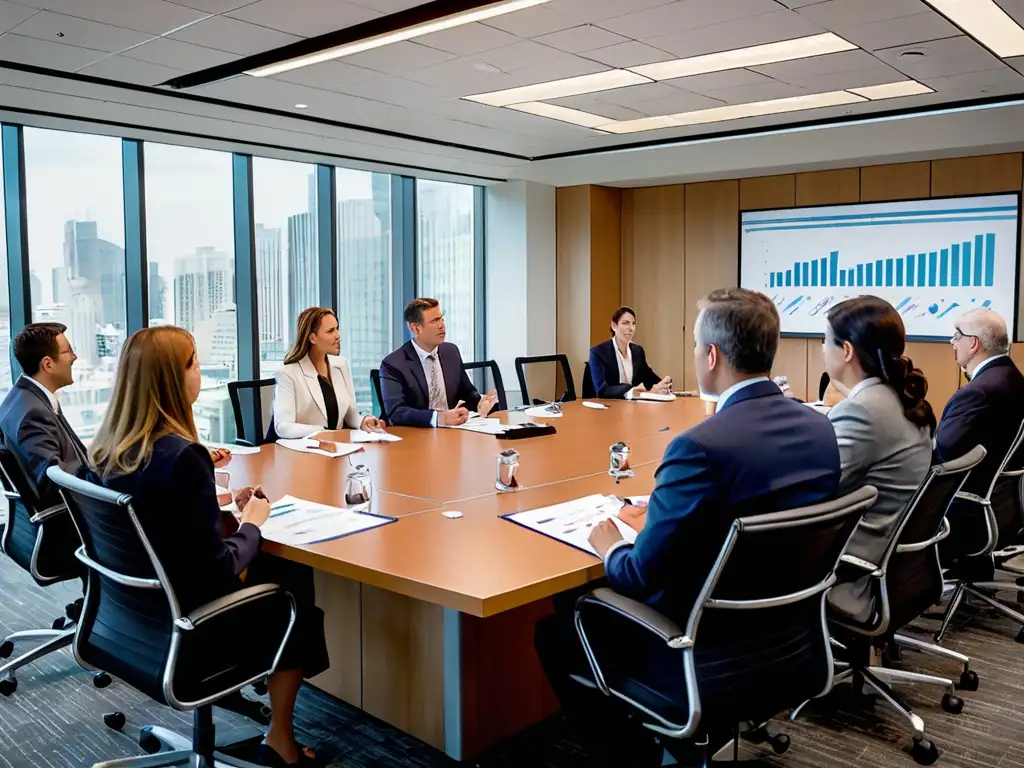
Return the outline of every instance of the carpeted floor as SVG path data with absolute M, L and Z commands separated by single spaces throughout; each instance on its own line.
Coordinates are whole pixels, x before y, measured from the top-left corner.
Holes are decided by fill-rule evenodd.
M 19 689 L 9 698 L 0 698 L 0 768 L 82 768 L 98 761 L 140 753 L 135 741 L 140 725 L 159 724 L 188 734 L 190 718 L 153 703 L 117 681 L 103 690 L 93 687 L 91 676 L 76 665 L 68 652 L 59 652 L 18 672 Z M 971 656 L 982 683 L 979 692 L 962 694 L 967 703 L 961 716 L 946 714 L 940 707 L 941 692 L 929 687 L 905 689 L 907 700 L 923 718 L 942 755 L 938 765 L 951 767 L 1024 768 L 1024 648 L 1012 640 L 1020 627 L 982 611 L 963 630 L 951 634 L 946 644 Z M 913 766 L 905 725 L 880 706 L 867 710 L 853 706 L 840 688 L 834 695 L 810 705 L 797 723 L 777 722 L 791 736 L 792 746 L 784 756 L 765 755 L 763 764 L 793 768 Z M 308 686 L 300 696 L 297 718 L 304 741 L 330 757 L 332 766 L 430 768 L 453 765 L 442 753 Z M 591 762 L 558 716 L 520 735 L 471 763 L 482 768 L 586 768 Z M 21 570 L 0 555 L 0 637 L 20 629 L 46 627 L 77 596 L 71 583 L 40 590 Z M 910 669 L 959 677 L 954 665 L 907 651 L 903 664 Z M 102 724 L 101 713 L 117 709 L 125 713 L 129 721 L 122 734 L 108 729 Z M 233 713 L 218 713 L 218 726 L 244 726 L 249 722 Z M 936 621 L 925 618 L 913 629 L 926 638 Z

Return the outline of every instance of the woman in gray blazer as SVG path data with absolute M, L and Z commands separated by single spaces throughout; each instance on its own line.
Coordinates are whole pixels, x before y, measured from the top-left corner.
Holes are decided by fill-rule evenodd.
M 846 553 L 878 565 L 883 557 L 887 543 L 901 512 L 925 478 L 931 464 L 931 436 L 937 422 L 927 399 L 927 379 L 904 354 L 905 332 L 901 316 L 888 302 L 871 295 L 843 301 L 828 310 L 823 352 L 824 365 L 834 386 L 846 397 L 828 412 L 838 440 L 841 464 L 840 494 L 845 494 L 869 484 L 879 490 L 876 504 L 865 513 L 847 545 Z M 839 584 L 828 597 L 833 607 L 862 622 L 868 618 L 872 609 L 867 580 L 862 583 Z

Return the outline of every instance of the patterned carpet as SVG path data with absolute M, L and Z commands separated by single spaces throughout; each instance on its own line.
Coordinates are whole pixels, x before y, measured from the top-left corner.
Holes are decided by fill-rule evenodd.
M 135 742 L 140 725 L 157 724 L 188 734 L 190 718 L 162 707 L 116 681 L 106 689 L 95 689 L 89 674 L 78 668 L 68 652 L 59 652 L 24 669 L 18 674 L 19 688 L 10 698 L 0 698 L 0 768 L 82 768 L 98 761 L 141 753 Z M 961 716 L 946 714 L 939 706 L 941 692 L 927 687 L 905 689 L 907 700 L 923 718 L 942 755 L 938 765 L 952 767 L 1024 768 L 1024 649 L 1012 640 L 1019 627 L 983 611 L 947 640 L 949 646 L 970 655 L 982 681 L 979 692 L 963 694 L 967 704 Z M 872 710 L 852 707 L 841 689 L 832 696 L 810 705 L 797 723 L 779 722 L 792 739 L 792 748 L 780 758 L 768 753 L 761 764 L 791 768 L 914 766 L 909 753 L 910 740 L 904 725 L 880 705 Z M 330 765 L 357 768 L 431 768 L 454 765 L 442 753 L 306 685 L 300 696 L 297 718 L 303 740 L 330 758 Z M 471 763 L 482 768 L 584 768 L 592 763 L 558 716 L 520 735 Z M 71 584 L 40 589 L 11 562 L 0 556 L 0 634 L 20 629 L 46 627 L 77 596 Z M 904 664 L 912 669 L 958 677 L 960 671 L 946 662 L 906 652 Z M 129 718 L 122 734 L 103 726 L 101 713 L 118 709 Z M 217 712 L 218 727 L 247 725 L 242 716 Z M 922 637 L 935 628 L 936 621 L 924 618 L 915 629 Z

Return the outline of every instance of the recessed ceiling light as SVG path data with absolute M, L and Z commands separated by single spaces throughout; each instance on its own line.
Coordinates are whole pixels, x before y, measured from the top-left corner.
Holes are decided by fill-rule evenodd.
M 730 105 L 670 115 L 618 122 L 600 126 L 600 130 L 621 134 L 670 127 L 675 127 L 720 122 L 749 117 L 770 115 L 867 101 L 864 97 L 845 91 L 833 91 L 764 101 Z
M 307 104 L 298 103 L 293 106 L 297 109 L 303 110 L 308 108 Z
M 508 106 L 511 109 L 589 128 L 597 128 L 610 122 L 609 118 L 599 115 L 558 105 L 539 102 L 528 102 Z
M 806 58 L 832 53 L 855 50 L 857 46 L 832 33 L 827 33 L 801 38 L 667 61 L 628 68 L 632 71 L 655 80 L 663 80 L 732 69 Z
M 847 90 L 872 100 L 878 100 L 906 96 L 932 93 L 934 90 L 923 84 L 913 80 L 898 82 L 859 88 L 851 88 Z
M 503 90 L 467 96 L 464 99 L 494 106 L 502 106 L 553 99 L 602 91 L 652 82 L 647 78 L 626 70 L 617 69 L 593 74 L 563 79 Z
M 1000 7 L 992 0 L 924 0 L 930 5 L 971 36 L 1003 58 L 1024 55 L 1024 29 Z
M 481 7 L 457 13 L 441 18 L 334 47 L 311 54 L 249 70 L 245 73 L 257 77 L 270 76 L 302 67 L 340 58 L 380 47 L 463 25 L 482 21 L 548 2 L 550 0 L 504 0 Z

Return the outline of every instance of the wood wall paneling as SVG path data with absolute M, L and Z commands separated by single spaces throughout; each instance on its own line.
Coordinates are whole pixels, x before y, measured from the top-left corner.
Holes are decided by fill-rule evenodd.
M 860 199 L 860 168 L 840 169 L 796 174 L 795 206 L 803 206 L 848 203 L 857 203 Z
M 914 199 L 921 199 L 930 197 L 931 177 L 931 162 L 920 162 L 862 167 L 860 174 L 860 202 L 866 202 Z
M 685 193 L 685 239 L 684 300 L 682 308 L 685 314 L 684 334 L 687 338 L 692 334 L 698 301 L 705 295 L 716 288 L 733 287 L 738 284 L 738 235 L 739 183 L 735 180 L 688 184 Z M 684 389 L 697 390 L 696 374 L 691 363 L 684 367 Z
M 949 159 L 932 161 L 931 174 L 932 179 L 931 192 L 932 196 L 949 196 L 1019 191 L 1022 189 L 1022 156 L 1019 152 L 1008 154 Z
M 740 180 L 740 210 L 759 210 L 777 208 L 792 207 L 795 203 L 795 176 L 790 174 L 774 176 L 747 178 Z
M 621 303 L 632 307 L 638 312 L 637 342 L 644 347 L 651 365 L 660 376 L 670 375 L 677 382 L 684 382 L 684 372 L 690 348 L 684 332 L 685 318 L 682 308 L 684 300 L 685 222 L 685 198 L 683 185 L 632 189 L 623 191 Z
M 822 339 L 808 339 L 806 342 L 806 370 L 808 398 L 812 400 L 817 400 L 820 384 L 821 376 L 824 371 L 824 365 L 822 355 Z
M 590 223 L 591 199 L 590 186 L 560 187 L 556 192 L 556 347 L 558 352 L 566 354 L 574 364 L 586 359 L 590 344 L 591 230 Z
M 621 304 L 621 245 L 622 241 L 621 224 L 622 190 L 615 188 L 591 186 L 590 222 L 591 232 L 591 279 L 589 288 L 590 302 L 590 328 L 588 350 L 592 346 L 608 338 L 608 325 L 611 315 Z M 586 355 L 579 361 L 574 361 L 573 368 L 582 370 L 582 362 L 586 360 Z
M 807 340 L 800 338 L 782 338 L 779 343 L 772 372 L 772 376 L 786 376 L 789 384 L 794 394 L 801 399 L 807 400 L 809 396 L 807 368 Z M 814 400 L 813 395 L 809 399 Z
M 961 384 L 960 368 L 955 364 L 952 347 L 948 343 L 928 342 L 908 342 L 905 354 L 912 359 L 916 367 L 922 370 L 928 380 L 928 399 L 936 413 L 936 419 L 940 416 L 945 404 Z

